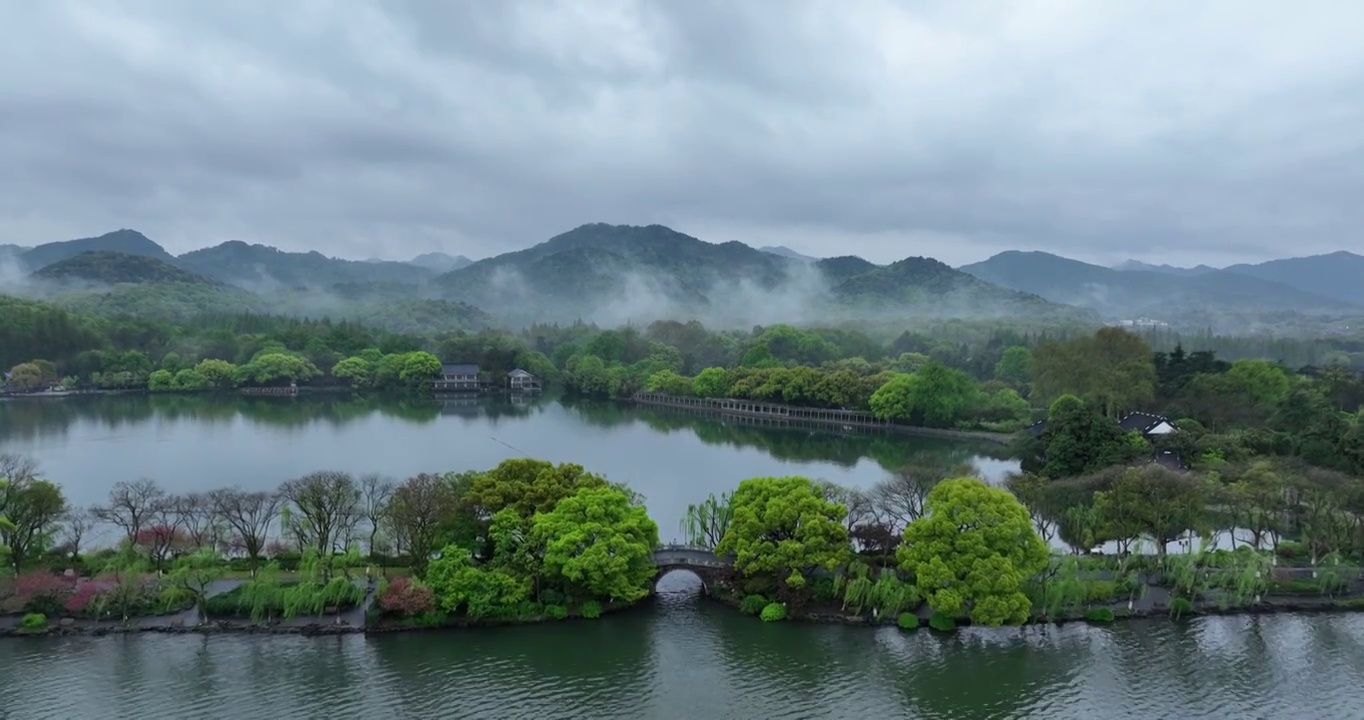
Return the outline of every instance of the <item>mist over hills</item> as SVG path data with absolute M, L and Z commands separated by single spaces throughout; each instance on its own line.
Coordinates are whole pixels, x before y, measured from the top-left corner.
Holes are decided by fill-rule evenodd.
M 45 266 L 33 273 L 32 277 L 43 280 L 62 281 L 72 281 L 110 285 L 122 283 L 184 283 L 193 285 L 224 286 L 222 282 L 184 269 L 175 264 L 158 259 L 154 256 L 127 254 L 120 252 L 88 250 Z
M 1364 256 L 1344 251 L 1338 251 L 1331 254 L 1273 260 L 1255 265 L 1241 264 L 1228 267 L 1226 271 L 1247 275 L 1282 284 L 1307 292 L 1318 293 L 1355 304 L 1364 305 Z
M 222 281 L 251 289 L 263 286 L 281 286 L 289 288 L 324 288 L 339 283 L 370 282 L 418 282 L 433 276 L 433 271 L 408 263 L 387 261 L 372 262 L 347 260 L 328 257 L 316 251 L 301 253 L 285 252 L 268 246 L 237 241 L 228 241 L 219 245 L 183 254 L 176 259 L 182 267 Z
M 448 272 L 472 264 L 472 260 L 462 255 L 452 256 L 442 252 L 431 252 L 418 255 L 408 262 L 413 265 L 431 270 L 438 273 Z
M 1042 252 L 1008 251 L 959 269 L 985 281 L 1025 292 L 1033 292 L 1052 301 L 1094 309 L 1108 320 L 1147 318 L 1177 326 L 1210 327 L 1223 332 L 1254 332 L 1268 329 L 1267 325 L 1281 325 L 1292 316 L 1343 317 L 1364 315 L 1364 306 L 1339 296 L 1338 288 L 1323 282 L 1315 292 L 1232 269 L 1184 269 L 1185 273 L 1154 270 L 1106 268 Z
M 821 258 L 805 255 L 784 246 L 764 246 L 756 249 L 761 251 L 796 260 L 807 262 L 818 262 Z
M 738 242 L 711 244 L 660 225 L 642 227 L 587 224 L 530 248 L 482 260 L 436 278 L 435 284 L 447 295 L 519 322 L 588 318 L 601 323 L 645 322 L 662 318 L 695 318 L 716 326 L 745 326 L 783 322 L 902 318 L 999 317 L 1025 313 L 1078 321 L 1097 320 L 1090 312 L 1050 303 L 1038 297 L 988 285 L 934 260 L 912 258 L 883 268 L 856 257 L 811 262 L 757 249 Z
M 1156 266 L 1132 261 L 1111 269 L 1046 253 L 1011 251 L 956 269 L 930 258 L 911 257 L 883 266 L 855 256 L 815 259 L 776 245 L 755 248 L 739 242 L 712 243 L 660 226 L 586 224 L 527 248 L 476 261 L 443 253 L 424 253 L 407 262 L 350 260 L 233 241 L 175 256 L 137 231 L 124 229 L 96 237 L 43 244 L 36 247 L 0 246 L 0 291 L 45 297 L 68 306 L 98 313 L 178 318 L 201 312 L 246 311 L 354 318 L 393 329 L 431 331 L 584 319 L 602 324 L 645 323 L 657 319 L 697 319 L 714 326 L 749 327 L 755 324 L 860 321 L 904 323 L 920 319 L 1036 319 L 1089 324 L 1147 316 L 1174 325 L 1233 332 L 1271 331 L 1303 318 L 1364 318 L 1364 257 L 1343 253 L 1226 268 Z
M 1142 271 L 1159 272 L 1183 276 L 1192 276 L 1214 271 L 1218 269 L 1205 265 L 1199 265 L 1191 268 L 1179 267 L 1167 264 L 1151 264 L 1132 259 L 1113 265 L 1112 269 L 1122 271 Z

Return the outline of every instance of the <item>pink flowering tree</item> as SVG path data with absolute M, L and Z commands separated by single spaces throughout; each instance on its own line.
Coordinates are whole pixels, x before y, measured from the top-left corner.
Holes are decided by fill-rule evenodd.
M 138 531 L 134 539 L 134 546 L 146 554 L 151 561 L 153 570 L 162 571 L 171 557 L 182 553 L 189 549 L 191 544 L 187 535 L 179 528 L 166 525 L 155 525 Z
M 431 589 L 406 577 L 397 577 L 392 580 L 378 599 L 379 607 L 385 611 L 410 616 L 422 615 L 436 610 L 433 593 Z
M 15 580 L 13 594 L 5 602 L 4 611 L 39 613 L 51 616 L 58 616 L 62 613 L 66 601 L 74 589 L 74 579 L 62 577 L 45 570 L 38 570 L 20 575 Z

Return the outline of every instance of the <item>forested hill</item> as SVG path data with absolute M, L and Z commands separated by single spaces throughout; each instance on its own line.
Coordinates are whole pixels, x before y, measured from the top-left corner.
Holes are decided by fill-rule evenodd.
M 1212 327 L 1221 332 L 1254 332 L 1266 321 L 1282 322 L 1284 313 L 1318 316 L 1364 315 L 1364 306 L 1271 280 L 1225 269 L 1186 273 L 1139 269 L 1118 270 L 1085 263 L 1042 252 L 1007 251 L 982 262 L 964 266 L 959 269 L 995 285 L 1040 295 L 1051 301 L 1093 309 L 1107 319 L 1120 320 L 1146 317 L 1176 325 Z
M 184 318 L 199 310 L 286 307 L 309 314 L 400 301 L 427 303 L 414 317 L 440 317 L 448 301 L 465 317 L 511 326 L 583 319 L 608 325 L 682 318 L 733 328 L 776 323 L 899 323 L 932 319 L 1006 320 L 1023 318 L 1082 324 L 1150 318 L 1181 330 L 1313 336 L 1355 333 L 1364 320 L 1364 303 L 1357 296 L 1364 257 L 1345 252 L 1215 270 L 1124 264 L 1119 271 L 1043 253 L 1008 252 L 956 270 L 931 258 L 911 257 L 883 266 L 852 255 L 817 260 L 779 245 L 756 248 L 738 241 L 711 243 L 661 225 L 586 224 L 528 248 L 476 261 L 439 252 L 422 254 L 406 262 L 348 260 L 233 240 L 176 257 L 142 234 L 130 229 L 32 247 L 0 246 L 0 283 L 32 273 L 37 280 L 80 280 L 117 287 L 100 297 L 62 298 L 66 304 L 99 312 L 141 312 L 153 317 Z M 248 292 L 225 291 L 209 280 Z M 27 272 L 15 273 L 14 257 Z
M 29 270 L 35 272 L 55 263 L 68 259 L 89 251 L 119 253 L 153 258 L 169 264 L 175 264 L 175 259 L 166 250 L 139 232 L 129 229 L 123 229 L 94 237 L 48 243 L 35 247 L 21 255 L 20 259 Z
M 1098 321 L 1095 313 L 1047 301 L 1038 295 L 1007 289 L 978 279 L 930 258 L 910 258 L 849 277 L 833 287 L 834 296 L 845 303 L 914 308 L 923 308 L 943 317 L 992 318 L 1052 316 L 1058 319 Z
M 991 285 L 931 259 L 911 258 L 884 268 L 852 256 L 813 262 L 755 249 L 739 242 L 709 243 L 656 224 L 645 227 L 587 224 L 530 248 L 485 259 L 435 279 L 443 294 L 484 308 L 493 313 L 527 321 L 590 318 L 605 322 L 648 321 L 661 318 L 704 318 L 713 323 L 739 326 L 808 318 L 817 321 L 870 319 L 899 316 L 988 318 L 1026 315 L 1097 322 L 1096 314 Z
M 303 253 L 281 251 L 273 247 L 236 241 L 229 241 L 216 246 L 190 252 L 180 256 L 177 262 L 183 267 L 221 281 L 253 289 L 265 286 L 279 286 L 293 288 L 326 288 L 337 283 L 400 282 L 416 285 L 423 283 L 436 273 L 428 269 L 411 263 L 381 261 L 377 262 L 355 261 L 329 257 L 315 251 Z
M 152 257 L 105 251 L 87 251 L 43 267 L 32 275 L 37 279 L 57 281 L 75 281 L 106 284 L 133 283 L 182 283 L 192 285 L 223 286 L 220 282 L 183 269 L 172 264 Z

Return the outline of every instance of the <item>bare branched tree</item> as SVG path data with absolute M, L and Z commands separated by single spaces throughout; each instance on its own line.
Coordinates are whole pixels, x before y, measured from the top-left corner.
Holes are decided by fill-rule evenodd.
M 62 531 L 60 537 L 61 546 L 73 561 L 78 558 L 84 541 L 93 531 L 97 525 L 97 519 L 92 511 L 87 508 L 70 508 L 62 518 Z
M 321 470 L 284 483 L 279 490 L 290 507 L 290 529 L 306 547 L 315 548 L 320 554 L 329 555 L 338 549 L 342 549 L 359 519 L 360 491 L 352 477 L 348 473 Z
M 175 496 L 170 500 L 184 534 L 186 543 L 192 551 L 208 547 L 216 548 L 219 543 L 218 532 L 219 528 L 217 515 L 214 511 L 209 495 L 201 493 L 191 493 Z
M 442 526 L 456 510 L 456 499 L 454 491 L 449 482 L 441 476 L 423 473 L 406 480 L 395 489 L 387 513 L 387 524 L 392 530 L 396 546 L 408 549 L 413 560 L 414 567 L 420 572 L 436 549 Z
M 37 473 L 37 464 L 29 458 L 17 454 L 5 453 L 0 455 L 0 477 L 14 482 L 18 482 L 36 477 Z
M 376 474 L 369 474 L 359 477 L 359 487 L 361 495 L 360 513 L 368 524 L 369 535 L 366 547 L 368 553 L 373 555 L 375 551 L 375 542 L 388 511 L 388 507 L 395 489 L 393 482 Z
M 858 526 L 876 519 L 875 505 L 869 492 L 856 488 L 849 488 L 830 481 L 820 481 L 819 486 L 824 496 L 827 500 L 841 504 L 845 507 L 844 523 L 846 530 L 850 533 Z
M 100 521 L 113 525 L 123 530 L 129 543 L 135 543 L 139 534 L 145 529 L 153 525 L 158 514 L 164 511 L 167 500 L 167 493 L 152 480 L 142 479 L 134 482 L 120 482 L 115 484 L 109 493 L 109 500 L 107 505 L 95 507 L 92 511 Z
M 876 484 L 870 493 L 877 512 L 900 530 L 923 515 L 927 496 L 938 483 L 947 478 L 975 476 L 976 472 L 972 467 L 964 465 L 951 466 L 932 464 L 916 464 L 903 467 L 897 470 L 888 478 Z
M 254 575 L 267 548 L 270 538 L 270 530 L 278 514 L 283 497 L 277 492 L 246 492 L 236 488 L 226 488 L 212 491 L 209 495 L 209 502 L 215 514 L 234 535 L 234 540 L 247 556 Z

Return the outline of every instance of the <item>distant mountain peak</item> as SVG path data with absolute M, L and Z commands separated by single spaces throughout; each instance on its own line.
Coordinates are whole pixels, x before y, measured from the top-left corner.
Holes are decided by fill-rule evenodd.
M 73 281 L 111 285 L 123 283 L 143 284 L 148 283 L 180 283 L 194 285 L 221 286 L 216 280 L 188 271 L 157 258 L 107 251 L 87 251 L 44 267 L 33 274 L 35 278 L 60 281 Z
M 1157 272 L 1185 276 L 1192 276 L 1217 271 L 1213 267 L 1201 264 L 1191 268 L 1164 264 L 1156 265 L 1132 259 L 1128 259 L 1113 266 L 1112 269 L 1124 272 Z
M 804 262 L 816 262 L 821 259 L 800 253 L 785 246 L 778 245 L 776 246 L 764 246 L 757 249 L 760 251 Z
M 154 258 L 171 264 L 175 260 L 165 249 L 136 230 L 124 228 L 94 237 L 48 243 L 33 248 L 23 253 L 19 258 L 32 271 L 37 271 L 45 267 L 88 251 L 99 251 Z
M 420 254 L 407 262 L 410 264 L 430 269 L 438 273 L 445 273 L 471 264 L 473 261 L 463 255 L 453 256 L 446 253 L 437 251 Z

